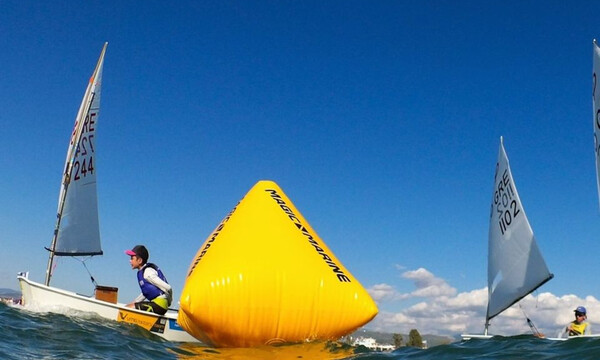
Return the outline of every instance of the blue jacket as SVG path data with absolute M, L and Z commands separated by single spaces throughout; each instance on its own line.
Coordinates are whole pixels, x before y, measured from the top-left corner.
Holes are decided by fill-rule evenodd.
M 152 268 L 157 271 L 159 278 L 167 283 L 168 283 L 166 278 L 160 269 L 156 265 L 151 263 L 147 263 L 137 272 L 137 276 L 138 280 L 142 293 L 146 299 L 151 300 L 165 293 L 161 289 L 154 285 L 146 281 L 143 275 L 147 267 Z

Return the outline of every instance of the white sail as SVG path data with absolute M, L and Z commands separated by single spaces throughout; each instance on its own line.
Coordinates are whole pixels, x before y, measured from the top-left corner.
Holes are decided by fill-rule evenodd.
M 594 146 L 596 167 L 598 195 L 600 201 L 600 91 L 598 81 L 598 76 L 600 76 L 600 49 L 595 39 L 593 41 L 593 90 L 592 94 L 593 98 L 593 115 L 594 137 Z
M 56 255 L 76 256 L 81 255 L 98 255 L 102 254 L 100 239 L 98 215 L 96 181 L 96 131 L 98 124 L 101 88 L 102 71 L 107 42 L 103 48 L 99 59 L 85 93 L 76 118 L 68 149 L 59 198 L 57 221 L 55 232 L 55 239 L 51 251 Z
M 508 159 L 501 138 L 497 163 L 489 226 L 488 269 L 488 306 L 486 318 L 486 329 L 490 319 L 497 315 L 533 291 L 553 277 L 549 271 L 538 247 L 517 191 L 510 168 Z

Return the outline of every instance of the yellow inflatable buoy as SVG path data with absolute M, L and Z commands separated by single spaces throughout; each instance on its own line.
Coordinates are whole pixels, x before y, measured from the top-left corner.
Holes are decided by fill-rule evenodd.
M 258 346 L 250 348 L 221 348 L 217 349 L 201 345 L 197 343 L 188 343 L 178 344 L 178 360 L 185 360 L 183 359 L 196 360 L 198 359 L 207 360 L 309 360 L 313 359 L 332 360 L 338 360 L 351 358 L 355 353 L 356 348 L 352 345 L 330 341 L 325 342 L 315 342 L 291 344 L 287 344 L 280 346 Z
M 336 339 L 351 332 L 371 320 L 378 312 L 375 303 L 366 291 L 333 254 L 279 187 L 273 181 L 259 181 L 207 238 L 192 261 L 181 296 L 178 323 L 193 336 L 210 345 L 224 347 L 250 347 L 268 344 Z

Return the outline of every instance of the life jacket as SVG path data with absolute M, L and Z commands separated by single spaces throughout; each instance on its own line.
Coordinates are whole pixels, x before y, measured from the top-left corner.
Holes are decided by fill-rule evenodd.
M 575 321 L 574 320 L 571 324 L 571 326 L 572 330 L 570 330 L 568 335 L 570 336 L 574 336 L 583 335 L 587 326 L 588 326 L 588 323 L 584 322 L 585 323 L 578 323 Z
M 164 293 L 161 289 L 147 281 L 146 280 L 143 275 L 147 267 L 152 268 L 157 271 L 159 278 L 165 282 L 168 283 L 166 278 L 160 269 L 156 265 L 151 263 L 147 263 L 137 272 L 137 276 L 138 280 L 142 293 L 147 300 L 152 300 Z

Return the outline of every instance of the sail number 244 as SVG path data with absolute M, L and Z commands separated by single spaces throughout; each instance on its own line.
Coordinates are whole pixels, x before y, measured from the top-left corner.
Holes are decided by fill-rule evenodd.
M 98 113 L 91 112 L 85 119 L 81 135 L 81 139 L 76 149 L 75 160 L 73 164 L 73 177 L 74 181 L 81 180 L 79 179 L 84 178 L 89 174 L 93 174 L 94 170 L 93 156 L 94 150 L 93 142 L 95 130 L 95 117 Z

